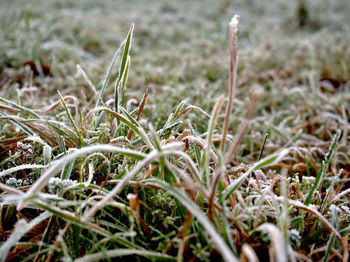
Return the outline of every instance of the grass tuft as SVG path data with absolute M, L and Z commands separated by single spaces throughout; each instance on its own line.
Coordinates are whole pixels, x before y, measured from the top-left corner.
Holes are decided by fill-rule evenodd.
M 6 1 L 6 12 L 0 9 L 0 22 L 3 29 L 0 35 L 0 261 L 96 261 L 100 260 L 175 261 L 349 261 L 349 165 L 349 65 L 347 1 L 341 0 L 323 9 L 316 3 L 302 4 L 277 0 L 272 5 L 256 1 L 241 1 L 237 9 L 226 0 L 214 9 L 210 1 L 146 1 L 80 1 L 24 3 L 20 0 Z M 241 18 L 238 31 L 238 15 L 234 16 L 228 26 L 228 52 L 224 52 L 226 45 L 227 14 L 238 9 Z M 118 37 L 127 32 L 125 39 Z

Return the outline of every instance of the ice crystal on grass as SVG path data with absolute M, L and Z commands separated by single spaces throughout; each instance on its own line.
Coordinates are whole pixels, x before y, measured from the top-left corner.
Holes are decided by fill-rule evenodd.
M 32 180 L 28 178 L 29 179 L 23 179 L 25 180 L 19 179 L 17 179 L 12 177 L 10 178 L 6 181 L 6 185 L 14 188 L 22 187 L 27 186 L 31 184 L 32 184 Z
M 48 189 L 50 193 L 55 194 L 59 192 L 60 190 L 69 188 L 77 183 L 77 181 L 68 179 L 63 180 L 57 177 L 52 177 L 54 178 L 50 178 L 48 182 Z
M 296 246 L 298 245 L 301 238 L 300 233 L 299 231 L 295 229 L 290 229 L 292 230 L 288 230 L 288 235 L 290 239 L 291 242 Z

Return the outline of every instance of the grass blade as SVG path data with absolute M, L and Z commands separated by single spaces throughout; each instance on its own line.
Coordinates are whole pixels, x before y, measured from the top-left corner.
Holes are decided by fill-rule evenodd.
M 85 144 L 85 143 L 81 134 L 78 129 L 78 128 L 75 123 L 71 114 L 59 90 L 57 90 L 59 97 L 64 108 L 71 123 L 72 124 L 76 134 L 80 142 L 81 146 L 84 146 Z
M 6 99 L 2 97 L 0 97 L 0 101 L 4 102 L 13 106 L 16 108 L 20 109 L 20 110 L 33 116 L 36 118 L 40 119 L 41 117 L 36 113 L 32 110 L 26 107 L 19 105 L 16 103 Z
M 118 153 L 122 155 L 128 156 L 134 159 L 145 159 L 146 155 L 137 151 L 127 149 L 115 146 L 107 145 L 95 145 L 93 146 L 86 147 L 77 150 L 73 153 L 65 156 L 60 159 L 55 161 L 51 163 L 51 167 L 36 181 L 26 193 L 27 197 L 35 194 L 41 190 L 46 184 L 50 178 L 56 175 L 65 165 L 67 163 L 82 155 L 102 151 L 110 152 L 114 152 Z M 23 202 L 18 205 L 19 210 L 24 206 Z
M 133 32 L 134 28 L 134 25 L 132 24 L 127 37 L 125 44 L 123 55 L 120 67 L 119 74 L 118 78 L 115 85 L 114 94 L 115 111 L 118 112 L 119 112 L 119 86 L 121 81 L 123 77 L 124 74 L 126 78 L 127 72 L 125 72 L 127 67 L 127 62 L 131 45 Z
M 98 95 L 98 93 L 94 85 L 89 78 L 86 73 L 81 67 L 78 63 L 77 65 L 77 69 L 80 74 L 81 74 L 84 79 L 88 84 L 88 85 L 94 93 L 97 97 Z M 99 102 L 102 103 L 102 101 Z M 99 96 L 98 98 L 100 98 Z
M 340 136 L 340 130 L 338 130 L 338 131 L 334 137 L 330 148 L 323 162 L 322 161 L 322 166 L 316 177 L 315 181 L 313 185 L 304 202 L 304 205 L 309 205 L 312 199 L 315 192 L 319 187 L 322 181 L 324 175 L 327 169 L 331 159 L 333 153 L 335 149 Z
M 230 64 L 230 72 L 229 87 L 228 102 L 224 124 L 222 138 L 220 145 L 220 150 L 223 154 L 224 151 L 226 139 L 232 108 L 233 99 L 235 86 L 236 85 L 237 71 L 237 62 L 238 58 L 237 53 L 237 35 L 238 17 L 240 16 L 235 15 L 231 20 L 229 24 L 230 29 L 229 30 L 229 42 Z
M 203 175 L 202 179 L 204 183 L 206 183 L 208 189 L 210 180 L 208 176 L 209 172 L 209 161 L 210 149 L 212 142 L 212 138 L 215 126 L 216 120 L 220 111 L 224 98 L 222 95 L 217 101 L 213 109 L 212 115 L 209 122 L 207 134 L 207 144 L 204 152 L 202 157 L 204 161 L 202 161 L 202 162 L 204 166 L 202 166 L 203 170 Z
M 12 233 L 5 243 L 4 242 L 0 248 L 0 262 L 4 262 L 6 258 L 8 253 L 13 245 L 17 242 L 30 230 L 35 226 L 39 224 L 43 221 L 50 217 L 52 215 L 48 212 L 46 212 L 27 223 L 24 219 L 18 220 Z
M 262 231 L 269 233 L 272 244 L 273 252 L 276 258 L 271 260 L 282 262 L 285 262 L 289 260 L 285 251 L 285 245 L 284 240 L 281 233 L 278 228 L 275 225 L 267 223 L 258 227 L 257 230 Z
M 110 259 L 118 257 L 134 255 L 132 256 L 142 256 L 151 259 L 159 259 L 162 261 L 176 261 L 176 258 L 172 257 L 168 255 L 156 252 L 144 250 L 130 249 L 114 249 L 116 250 L 112 250 L 104 251 L 88 255 L 87 255 L 76 260 L 74 261 L 79 262 L 90 262 L 101 260 Z

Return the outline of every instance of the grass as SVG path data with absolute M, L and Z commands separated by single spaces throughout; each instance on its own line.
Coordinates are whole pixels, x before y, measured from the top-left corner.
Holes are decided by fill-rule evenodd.
M 348 261 L 350 218 L 349 193 L 349 95 L 350 63 L 348 2 L 344 0 L 328 4 L 324 1 L 289 2 L 277 0 L 265 5 L 257 1 L 191 1 L 118 1 L 16 1 L 4 1 L 5 9 L 0 10 L 0 84 L 0 261 L 70 261 L 123 260 L 152 261 L 236 261 L 241 260 L 258 261 Z M 238 25 L 234 19 L 229 22 L 234 12 L 240 16 Z

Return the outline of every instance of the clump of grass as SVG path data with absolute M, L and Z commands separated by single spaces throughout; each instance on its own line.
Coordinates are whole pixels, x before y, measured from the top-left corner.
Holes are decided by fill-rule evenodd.
M 22 260 L 47 261 L 64 260 L 92 261 L 117 258 L 125 261 L 136 255 L 139 260 L 208 261 L 219 258 L 228 261 L 267 259 L 278 261 L 307 260 L 322 257 L 348 261 L 349 208 L 346 181 L 335 186 L 335 179 L 328 172 L 332 157 L 342 156 L 336 153 L 340 132 L 336 134 L 321 166 L 295 142 L 299 137 L 289 141 L 290 146 L 265 153 L 263 158 L 244 163 L 239 161 L 236 153 L 247 132 L 258 98 L 258 92 L 253 90 L 246 114 L 235 138 L 228 135 L 237 73 L 237 49 L 236 44 L 238 19 L 235 15 L 230 24 L 229 36 L 230 72 L 229 91 L 224 119 L 219 115 L 226 100 L 222 97 L 217 99 L 210 115 L 198 107 L 181 102 L 175 111 L 169 115 L 164 125 L 156 128 L 150 123 L 142 124 L 140 120 L 148 94 L 147 90 L 137 109 L 128 109 L 124 94 L 131 65 L 130 52 L 133 36 L 133 25 L 113 58 L 101 88 L 97 89 L 82 68 L 78 69 L 94 93 L 95 106 L 80 108 L 77 97 L 58 94 L 58 100 L 46 108 L 35 110 L 1 97 L 1 120 L 20 130 L 20 135 L 1 142 L 4 158 L 1 163 L 1 178 L 0 231 L 3 235 L 0 251 L 1 262 L 15 257 Z M 304 182 L 285 175 L 286 170 L 294 168 L 297 161 L 308 164 L 307 169 L 320 169 L 314 181 Z M 194 129 L 191 120 L 183 121 L 192 108 L 209 118 L 206 132 L 200 133 Z M 113 86 L 114 98 L 104 101 L 104 95 L 111 79 L 115 79 Z M 119 55 L 122 53 L 118 76 L 112 78 L 111 73 Z M 327 184 L 327 177 L 332 179 L 328 193 L 321 192 Z M 332 169 L 337 170 L 339 163 L 333 162 Z M 298 144 L 312 142 L 299 139 Z M 30 183 L 24 186 L 17 179 Z M 328 148 L 328 144 L 322 144 L 322 149 Z M 277 132 L 284 127 L 276 126 Z M 6 184 L 5 178 L 13 181 Z

